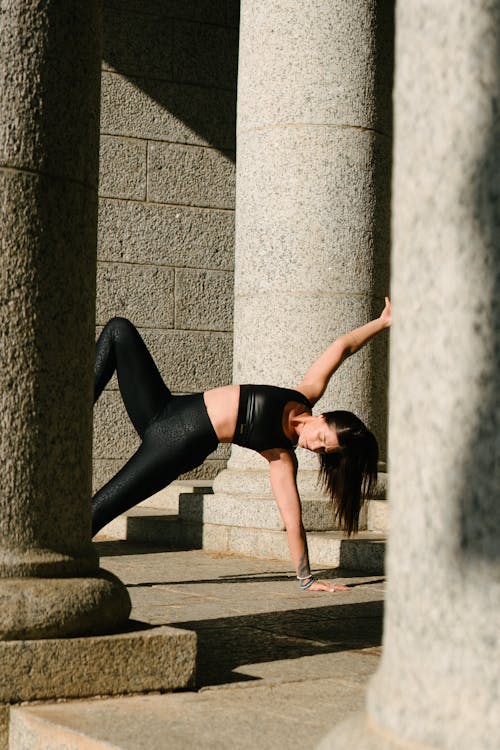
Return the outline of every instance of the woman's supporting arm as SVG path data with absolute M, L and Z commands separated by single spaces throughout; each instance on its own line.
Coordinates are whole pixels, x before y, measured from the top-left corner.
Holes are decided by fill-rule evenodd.
M 271 486 L 284 524 L 287 532 L 287 539 L 293 563 L 298 577 L 305 578 L 310 574 L 310 570 L 306 536 L 302 521 L 301 504 L 296 482 L 297 460 L 294 454 L 276 449 L 263 453 L 269 462 Z
M 310 569 L 306 533 L 303 525 L 300 499 L 296 483 L 297 461 L 295 455 L 283 450 L 273 449 L 263 453 L 264 457 L 269 461 L 271 485 L 286 530 L 289 549 L 299 582 L 303 585 L 307 585 L 312 577 Z M 336 590 L 348 590 L 343 585 L 320 581 L 313 579 L 313 583 L 307 586 L 307 590 L 320 590 L 332 592 Z
M 376 335 L 386 328 L 390 327 L 392 320 L 391 304 L 388 297 L 385 297 L 385 309 L 379 317 L 356 329 L 339 337 L 328 348 L 314 363 L 305 374 L 303 380 L 296 388 L 301 392 L 314 404 L 324 393 L 331 377 L 345 359 L 349 357 L 361 348 Z

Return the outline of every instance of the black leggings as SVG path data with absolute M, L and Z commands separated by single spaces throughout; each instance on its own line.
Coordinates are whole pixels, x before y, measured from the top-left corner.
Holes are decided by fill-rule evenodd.
M 116 370 L 120 390 L 127 412 L 142 442 L 137 451 L 117 474 L 94 495 L 92 503 L 92 531 L 93 535 L 115 517 L 162 489 L 183 473 L 199 466 L 218 445 L 218 440 L 206 410 L 202 393 L 174 397 L 163 381 L 154 361 L 139 333 L 129 320 L 116 316 L 106 324 L 96 344 L 94 404 Z

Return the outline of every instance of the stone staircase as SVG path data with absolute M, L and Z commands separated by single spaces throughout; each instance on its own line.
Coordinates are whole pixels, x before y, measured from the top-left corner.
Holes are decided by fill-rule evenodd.
M 250 500 L 244 495 L 236 496 L 214 495 L 210 481 L 196 480 L 179 480 L 116 519 L 102 529 L 97 539 L 105 537 L 177 550 L 200 549 L 216 552 L 240 554 L 263 559 L 274 559 L 286 561 L 290 559 L 286 536 L 276 505 L 272 499 Z M 361 571 L 375 575 L 383 573 L 384 565 L 385 538 L 388 522 L 387 502 L 383 499 L 373 499 L 366 504 L 360 524 L 362 530 L 348 540 L 341 531 L 332 531 L 326 500 L 310 501 L 303 503 L 304 524 L 308 530 L 308 542 L 311 564 L 316 567 L 331 566 Z

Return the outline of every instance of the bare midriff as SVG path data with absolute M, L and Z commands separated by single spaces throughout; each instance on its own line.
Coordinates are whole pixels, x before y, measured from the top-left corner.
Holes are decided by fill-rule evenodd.
M 222 443 L 230 443 L 234 436 L 238 414 L 240 385 L 229 385 L 205 391 L 203 395 L 208 415 L 218 439 Z

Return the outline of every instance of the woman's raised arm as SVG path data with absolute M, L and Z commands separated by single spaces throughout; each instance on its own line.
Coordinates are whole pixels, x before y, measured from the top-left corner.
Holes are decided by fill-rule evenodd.
M 324 393 L 331 377 L 344 360 L 356 352 L 377 334 L 386 328 L 390 327 L 392 320 L 392 310 L 389 298 L 385 296 L 385 305 L 384 309 L 379 317 L 352 331 L 343 335 L 334 341 L 306 372 L 303 379 L 296 389 L 303 393 L 313 405 Z

